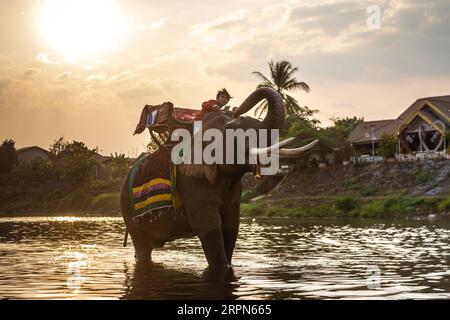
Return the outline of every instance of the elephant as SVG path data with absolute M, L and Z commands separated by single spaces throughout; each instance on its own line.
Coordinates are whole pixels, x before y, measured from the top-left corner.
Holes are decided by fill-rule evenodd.
M 127 187 L 129 183 L 129 173 L 122 186 L 121 195 L 121 205 L 122 215 L 127 229 L 132 239 L 137 260 L 151 260 L 151 253 L 154 248 L 162 247 L 164 243 L 176 239 L 197 236 L 200 240 L 203 251 L 210 269 L 219 270 L 229 270 L 238 234 L 240 221 L 240 201 L 242 190 L 241 178 L 248 172 L 258 174 L 258 166 L 247 161 L 243 164 L 182 164 L 177 167 L 176 184 L 184 206 L 180 211 L 173 208 L 161 209 L 155 219 L 137 221 L 131 217 L 132 210 L 129 192 Z M 277 91 L 270 88 L 261 88 L 256 90 L 236 109 L 232 112 L 209 112 L 202 119 L 203 130 L 214 128 L 223 131 L 227 129 L 269 129 L 281 129 L 285 118 L 285 111 L 281 95 Z M 262 121 L 243 115 L 264 99 L 267 100 L 268 107 L 266 116 Z M 306 146 L 294 149 L 279 148 L 279 156 L 297 157 L 312 149 L 317 142 L 317 140 Z M 288 141 L 271 145 L 279 147 L 284 146 Z

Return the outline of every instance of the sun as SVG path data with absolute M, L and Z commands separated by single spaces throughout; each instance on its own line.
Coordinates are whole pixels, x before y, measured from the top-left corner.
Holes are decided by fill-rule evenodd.
M 125 27 L 123 14 L 114 0 L 46 0 L 43 4 L 38 13 L 38 28 L 41 35 L 52 48 L 60 52 L 68 59 L 77 59 L 101 55 L 117 50 L 125 35 Z

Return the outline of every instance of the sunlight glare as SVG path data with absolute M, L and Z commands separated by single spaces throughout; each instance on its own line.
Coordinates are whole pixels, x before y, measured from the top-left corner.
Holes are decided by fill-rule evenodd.
M 125 34 L 125 23 L 123 15 L 114 0 L 46 0 L 39 11 L 38 18 L 38 25 L 40 34 L 52 48 L 60 52 L 68 59 L 75 59 L 88 57 L 92 57 L 116 51 Z

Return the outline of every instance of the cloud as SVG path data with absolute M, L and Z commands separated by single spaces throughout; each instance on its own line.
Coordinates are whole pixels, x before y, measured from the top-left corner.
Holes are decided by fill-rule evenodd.
M 41 70 L 39 69 L 33 68 L 29 68 L 24 71 L 24 76 L 29 78 L 33 78 L 37 76 L 41 73 Z
M 8 78 L 0 78 L 0 96 L 4 95 L 2 94 L 4 93 L 11 82 L 12 80 Z
M 211 31 L 229 29 L 239 25 L 247 18 L 250 11 L 246 9 L 240 9 L 227 15 L 219 17 L 207 22 L 194 25 L 191 32 L 191 36 L 204 35 Z
M 199 107 L 201 102 L 214 96 L 218 88 L 227 87 L 236 98 L 232 102 L 238 104 L 254 89 L 259 81 L 250 72 L 258 70 L 268 75 L 268 60 L 287 59 L 300 69 L 296 76 L 298 80 L 307 82 L 312 87 L 312 93 L 292 92 L 301 103 L 321 110 L 321 118 L 325 123 L 329 115 L 364 115 L 369 119 L 395 116 L 412 100 L 423 95 L 444 94 L 450 72 L 450 36 L 450 5 L 449 1 L 378 0 L 383 15 L 381 30 L 368 30 L 366 24 L 366 8 L 374 1 L 328 0 L 287 1 L 282 3 L 272 0 L 241 2 L 236 0 L 224 1 L 215 7 L 199 1 L 202 7 L 195 7 L 190 3 L 180 3 L 180 8 L 174 11 L 169 2 L 161 0 L 151 1 L 135 0 L 123 7 L 134 13 L 136 30 L 130 30 L 128 38 L 118 51 L 69 64 L 37 38 L 33 26 L 27 29 L 25 24 L 20 26 L 22 35 L 29 31 L 29 36 L 17 42 L 12 38 L 0 44 L 0 107 L 7 112 L 1 114 L 0 133 L 14 132 L 22 140 L 31 142 L 45 133 L 52 140 L 63 133 L 97 144 L 111 151 L 136 145 L 129 132 L 133 127 L 143 105 L 171 101 L 178 106 Z M 34 121 L 32 130 L 21 129 L 19 123 L 24 114 L 29 114 L 30 110 L 39 115 Z M 18 24 L 12 17 L 7 22 L 0 20 L 5 32 Z M 27 11 L 27 5 L 16 3 L 14 12 Z M 19 56 L 15 49 L 20 47 L 24 53 Z
M 64 72 L 60 74 L 55 77 L 55 80 L 59 82 L 67 82 L 71 77 L 71 73 L 69 72 Z
M 158 20 L 150 22 L 148 25 L 149 28 L 152 29 L 159 29 L 163 27 L 166 23 L 168 19 L 165 17 L 163 17 Z
M 35 58 L 36 61 L 43 64 L 56 64 L 57 62 L 50 59 L 48 55 L 48 54 L 43 53 L 39 53 Z
M 444 75 L 450 71 L 450 61 L 447 56 L 450 51 L 450 38 L 447 33 L 450 28 L 450 3 L 442 1 L 432 1 L 424 3 L 416 1 L 379 1 L 382 14 L 381 30 L 368 30 L 366 23 L 368 16 L 366 10 L 372 1 L 335 1 L 306 5 L 296 2 L 271 6 L 261 9 L 238 11 L 193 26 L 191 36 L 193 40 L 192 47 L 201 47 L 215 57 L 215 61 L 205 60 L 205 70 L 212 73 L 228 74 L 232 80 L 242 79 L 249 63 L 255 62 L 264 63 L 271 59 L 287 59 L 302 69 L 309 69 L 312 76 L 333 79 L 373 81 L 384 81 L 388 78 L 419 76 Z

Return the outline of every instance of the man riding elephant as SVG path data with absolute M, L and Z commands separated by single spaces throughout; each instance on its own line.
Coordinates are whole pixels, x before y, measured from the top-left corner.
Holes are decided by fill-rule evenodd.
M 231 96 L 225 88 L 222 88 L 224 89 L 218 91 L 215 99 L 210 100 L 202 103 L 202 107 L 201 110 L 197 116 L 197 120 L 201 120 L 207 112 L 216 112 L 221 111 L 222 107 L 226 106 L 232 97 Z

